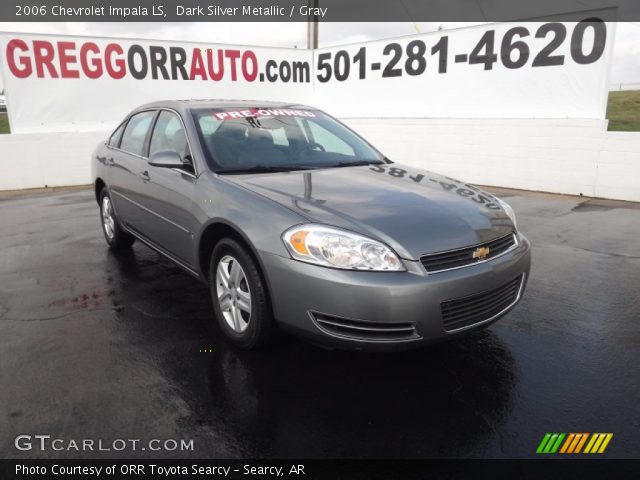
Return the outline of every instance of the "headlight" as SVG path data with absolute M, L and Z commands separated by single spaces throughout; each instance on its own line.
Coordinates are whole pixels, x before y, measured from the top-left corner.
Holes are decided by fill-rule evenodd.
M 401 271 L 406 270 L 396 254 L 387 246 L 375 240 L 353 233 L 336 228 L 319 225 L 308 224 L 294 227 L 286 231 L 282 236 L 285 245 L 294 259 L 310 263 L 331 267 L 345 269 L 384 271 Z
M 515 229 L 516 228 L 517 230 L 517 226 L 516 217 L 512 207 L 505 202 L 498 198 L 497 199 L 500 205 L 512 222 Z

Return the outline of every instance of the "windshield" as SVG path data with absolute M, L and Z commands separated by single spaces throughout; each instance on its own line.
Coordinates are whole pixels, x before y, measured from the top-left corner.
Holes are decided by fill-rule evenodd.
M 384 163 L 383 156 L 347 128 L 327 115 L 317 110 L 284 108 L 257 108 L 233 109 L 197 109 L 192 111 L 198 134 L 211 169 L 219 173 L 252 170 L 293 170 L 380 163 Z

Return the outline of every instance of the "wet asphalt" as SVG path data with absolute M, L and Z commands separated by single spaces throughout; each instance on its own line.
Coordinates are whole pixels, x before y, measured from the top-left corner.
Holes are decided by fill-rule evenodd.
M 532 271 L 525 297 L 516 309 L 488 329 L 454 341 L 407 353 L 377 354 L 324 350 L 289 337 L 264 352 L 242 352 L 227 344 L 214 324 L 208 289 L 156 253 L 137 243 L 130 252 L 115 254 L 107 249 L 99 224 L 98 207 L 90 190 L 0 196 L 0 457 L 7 458 L 209 458 L 316 458 L 533 457 L 544 432 L 610 432 L 615 434 L 604 456 L 638 458 L 640 449 L 640 205 L 511 191 L 499 191 L 518 214 L 519 227 L 533 243 Z M 108 444 L 115 439 L 193 439 L 193 451 L 151 452 L 147 450 L 98 452 L 15 450 L 15 436 L 45 434 L 66 440 L 101 439 Z

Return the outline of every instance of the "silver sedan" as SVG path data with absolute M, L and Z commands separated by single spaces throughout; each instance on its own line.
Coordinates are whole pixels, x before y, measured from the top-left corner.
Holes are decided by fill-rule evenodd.
M 490 324 L 512 309 L 523 295 L 530 266 L 530 243 L 517 229 L 514 213 L 506 203 L 475 186 L 425 170 L 396 164 L 343 124 L 323 112 L 307 106 L 263 102 L 191 101 L 165 101 L 145 105 L 130 113 L 93 155 L 92 172 L 106 242 L 114 249 L 128 248 L 137 240 L 165 256 L 208 285 L 218 326 L 231 341 L 244 348 L 257 348 L 270 341 L 278 327 L 325 346 L 375 350 L 404 349 L 455 336 Z

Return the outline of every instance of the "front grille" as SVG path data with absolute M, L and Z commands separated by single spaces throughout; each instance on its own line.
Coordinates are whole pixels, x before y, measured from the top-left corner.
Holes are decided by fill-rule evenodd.
M 452 331 L 490 320 L 517 301 L 523 280 L 523 276 L 519 276 L 508 283 L 498 288 L 456 299 L 446 301 L 441 303 L 441 311 L 443 322 L 444 331 Z
M 407 322 L 376 322 L 348 319 L 316 313 L 312 313 L 313 318 L 318 327 L 327 333 L 334 335 L 358 340 L 377 341 L 398 341 L 415 339 L 420 338 L 416 331 L 414 324 Z
M 460 249 L 426 255 L 419 259 L 428 272 L 435 272 L 467 266 L 499 256 L 511 248 L 516 244 L 515 234 L 511 233 L 503 237 L 484 243 Z M 474 253 L 479 247 L 489 248 L 489 253 L 483 258 L 474 258 Z

